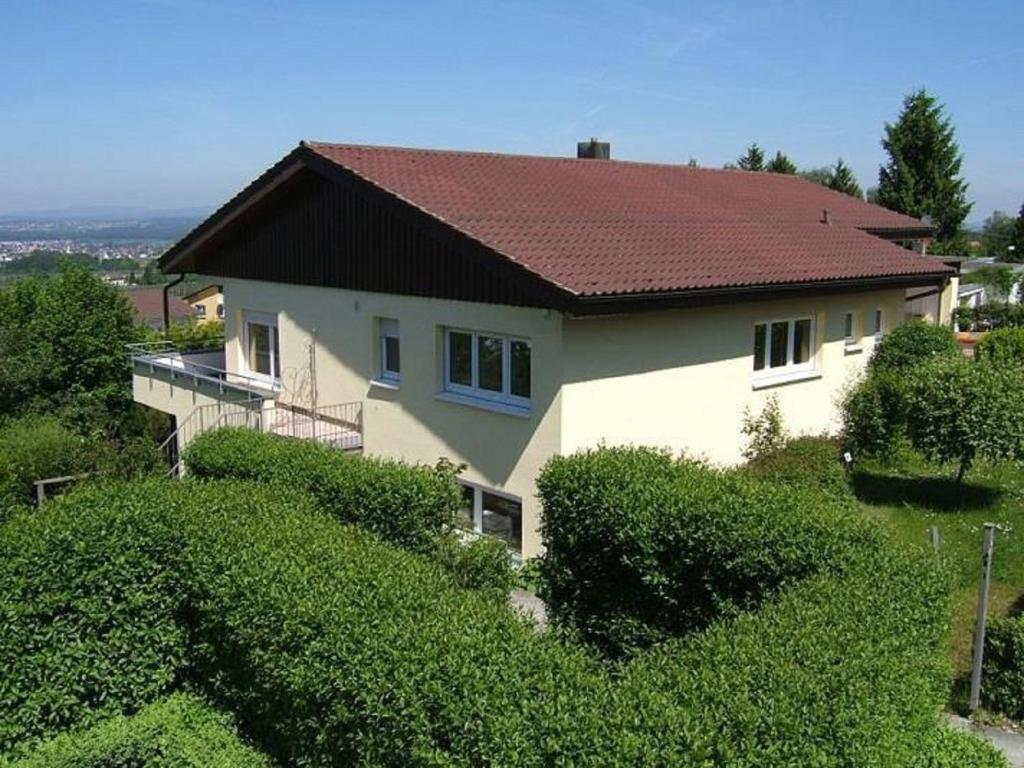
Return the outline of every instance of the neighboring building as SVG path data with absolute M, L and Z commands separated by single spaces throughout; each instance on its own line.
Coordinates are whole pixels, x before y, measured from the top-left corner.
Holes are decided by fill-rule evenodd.
M 223 291 L 220 285 L 210 284 L 181 298 L 191 307 L 192 316 L 200 323 L 215 320 L 223 320 L 224 314 Z
M 535 477 L 549 457 L 603 444 L 650 444 L 733 464 L 741 458 L 743 415 L 777 394 L 789 430 L 814 434 L 837 427 L 836 401 L 843 389 L 863 369 L 877 338 L 906 318 L 908 292 L 935 292 L 939 322 L 948 322 L 956 293 L 956 269 L 896 244 L 930 239 L 930 226 L 792 176 L 593 159 L 570 159 L 303 143 L 166 253 L 160 265 L 166 273 L 197 272 L 223 285 L 226 341 L 223 355 L 196 368 L 189 357 L 160 352 L 135 359 L 135 399 L 176 416 L 181 444 L 211 426 L 241 423 L 407 460 L 432 463 L 442 456 L 463 464 L 467 523 L 504 538 L 527 557 L 540 551 Z
M 153 329 L 160 331 L 164 330 L 163 311 L 163 287 L 158 286 L 150 287 L 132 287 L 123 289 L 123 293 L 132 305 L 138 320 Z M 169 316 L 172 323 L 178 321 L 187 321 L 191 315 L 191 310 L 188 304 L 181 299 L 172 295 L 168 297 L 169 307 Z

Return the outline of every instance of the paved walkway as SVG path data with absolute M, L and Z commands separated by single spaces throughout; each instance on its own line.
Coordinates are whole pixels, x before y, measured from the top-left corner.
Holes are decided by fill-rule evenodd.
M 949 715 L 950 723 L 957 728 L 974 732 L 986 738 L 1002 751 L 1007 757 L 1014 768 L 1024 768 L 1024 734 L 989 726 L 976 726 L 966 719 L 955 715 Z
M 511 604 L 533 620 L 536 623 L 538 630 L 543 630 L 546 626 L 547 622 L 546 613 L 546 607 L 541 599 L 534 594 L 525 590 L 519 589 L 514 589 L 510 597 Z

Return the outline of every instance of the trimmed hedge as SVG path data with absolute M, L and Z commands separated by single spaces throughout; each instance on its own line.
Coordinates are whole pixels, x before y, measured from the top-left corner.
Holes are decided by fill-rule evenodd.
M 993 331 L 984 336 L 975 347 L 975 357 L 980 361 L 1001 364 L 1019 365 L 1024 364 L 1024 328 L 1001 328 Z
M 788 586 L 822 571 L 841 572 L 848 553 L 880 547 L 880 529 L 845 512 L 798 485 L 764 482 L 743 472 L 717 470 L 652 449 L 605 448 L 550 460 L 537 482 L 544 509 L 542 528 L 546 552 L 540 566 L 544 584 L 542 593 L 554 622 L 571 628 L 611 657 L 627 655 L 665 639 L 705 627 L 715 619 L 751 609 Z
M 936 358 L 956 357 L 961 354 L 954 335 L 948 327 L 929 324 L 919 320 L 900 325 L 884 336 L 876 346 L 869 362 L 870 371 L 888 371 L 903 372 Z
M 992 619 L 986 630 L 982 693 L 987 708 L 1016 720 L 1024 720 L 1024 616 Z
M 140 486 L 138 493 L 120 491 L 120 504 L 85 504 L 81 495 L 74 504 L 50 503 L 45 512 L 16 516 L 0 527 L 0 677 L 0 755 L 16 746 L 52 735 L 68 727 L 93 723 L 111 714 L 136 709 L 172 689 L 187 656 L 186 635 L 176 616 L 181 604 L 182 583 L 175 564 L 183 545 L 181 536 L 160 506 L 182 506 L 183 498 L 158 484 Z
M 847 472 L 841 461 L 842 448 L 838 439 L 825 436 L 804 436 L 790 439 L 779 449 L 757 456 L 744 466 L 745 472 L 764 481 L 784 484 L 800 490 L 814 490 L 836 505 L 854 512 L 858 507 Z
M 54 543 L 48 560 L 22 561 L 36 569 L 54 567 L 81 532 L 97 563 L 117 558 L 132 563 L 151 552 L 150 567 L 127 570 L 142 585 L 164 582 L 169 597 L 138 620 L 162 621 L 165 613 L 187 637 L 185 664 L 164 664 L 199 685 L 219 706 L 235 713 L 244 732 L 280 763 L 297 765 L 544 766 L 868 765 L 918 766 L 921 746 L 937 739 L 938 713 L 946 682 L 936 635 L 946 613 L 946 584 L 931 560 L 896 548 L 868 527 L 834 530 L 830 514 L 809 523 L 825 546 L 852 544 L 854 555 L 840 568 L 818 567 L 802 578 L 790 573 L 807 537 L 781 517 L 779 522 L 802 541 L 779 555 L 769 547 L 718 567 L 719 578 L 794 577 L 787 590 L 748 613 L 662 645 L 612 669 L 583 649 L 562 644 L 555 633 L 538 633 L 504 606 L 453 585 L 437 564 L 311 509 L 306 496 L 270 486 L 192 481 L 176 484 L 154 481 L 75 489 L 37 514 L 13 521 L 23 537 Z M 741 499 L 752 481 L 683 466 L 695 495 L 722 482 Z M 108 577 L 103 570 L 83 579 L 61 568 L 59 579 L 43 582 L 43 594 L 89 593 L 106 589 L 87 582 Z M 722 538 L 748 536 L 737 515 L 718 531 Z M 667 474 L 681 471 L 672 461 L 653 453 L 649 467 Z M 129 583 L 120 584 L 123 596 L 139 592 Z M 110 594 L 103 601 L 115 606 L 124 597 Z M 107 611 L 96 612 L 98 625 L 108 621 Z M 732 599 L 727 583 L 714 585 Z M 781 533 L 773 546 L 787 546 Z
M 174 694 L 149 706 L 132 716 L 115 716 L 87 730 L 65 733 L 41 745 L 23 758 L 10 764 L 11 768 L 179 768 L 216 766 L 220 768 L 269 768 L 270 760 L 242 742 L 236 732 L 231 718 L 211 708 L 201 699 L 185 694 Z
M 33 482 L 39 479 L 70 474 L 81 470 L 85 460 L 85 440 L 62 425 L 59 420 L 51 416 L 28 416 L 4 423 L 0 428 L 0 508 L 31 503 L 33 499 Z M 4 517 L 0 511 L 0 521 Z
M 989 742 L 975 734 L 948 727 L 940 727 L 933 736 L 922 744 L 919 756 L 912 764 L 912 768 L 1010 768 L 1009 762 L 1003 753 Z
M 461 497 L 454 479 L 454 467 L 414 466 L 395 461 L 344 454 L 331 447 L 311 441 L 300 441 L 245 429 L 219 429 L 199 436 L 187 447 L 184 458 L 188 471 L 196 477 L 218 479 L 231 478 L 281 483 L 310 492 L 321 507 L 342 522 L 356 524 L 372 531 L 388 542 L 415 551 L 427 551 L 434 546 L 437 536 L 452 523 L 461 504 Z

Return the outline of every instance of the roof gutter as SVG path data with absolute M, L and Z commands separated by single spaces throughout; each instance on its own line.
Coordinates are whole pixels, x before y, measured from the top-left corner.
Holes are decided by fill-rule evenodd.
M 951 270 L 931 273 L 780 284 L 755 285 L 694 289 L 666 292 L 580 296 L 575 298 L 569 314 L 579 316 L 613 314 L 753 301 L 792 298 L 796 296 L 859 292 L 888 288 L 904 288 L 941 285 L 954 275 Z

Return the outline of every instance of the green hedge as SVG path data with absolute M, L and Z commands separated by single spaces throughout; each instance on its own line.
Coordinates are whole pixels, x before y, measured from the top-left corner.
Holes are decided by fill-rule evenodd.
M 986 707 L 1016 720 L 1024 719 L 1024 617 L 994 618 L 987 627 L 986 634 L 982 690 Z
M 869 363 L 871 371 L 908 371 L 921 364 L 938 357 L 955 357 L 961 354 L 955 337 L 948 327 L 929 324 L 922 321 L 914 321 L 900 325 L 884 336 L 876 346 Z
M 357 524 L 374 532 L 390 543 L 415 551 L 427 551 L 435 545 L 437 535 L 453 522 L 462 500 L 451 467 L 413 466 L 395 461 L 344 454 L 333 448 L 311 441 L 300 441 L 244 429 L 222 429 L 199 436 L 186 449 L 184 458 L 188 471 L 199 478 L 234 478 L 269 482 L 278 481 L 311 493 L 322 508 L 343 522 Z
M 77 495 L 75 504 L 54 504 L 44 513 L 18 515 L 0 527 L 0 681 L 0 753 L 75 725 L 88 724 L 113 713 L 135 709 L 174 687 L 187 654 L 185 633 L 176 618 L 183 588 L 175 563 L 182 546 L 181 538 L 162 507 L 182 506 L 184 500 L 167 483 L 141 486 L 138 493 L 121 491 L 117 505 L 101 494 L 102 503 L 85 503 L 89 496 Z
M 214 765 L 220 768 L 269 768 L 270 760 L 242 742 L 237 735 L 231 718 L 212 709 L 203 700 L 184 694 L 174 694 L 149 706 L 132 716 L 115 716 L 86 730 L 65 733 L 41 745 L 23 758 L 9 764 L 11 768 L 201 768 Z
M 540 564 L 544 585 L 542 594 L 556 623 L 571 627 L 604 652 L 616 657 L 705 626 L 714 619 L 752 608 L 787 586 L 828 568 L 838 573 L 848 552 L 879 547 L 880 530 L 797 485 L 764 482 L 745 473 L 718 470 L 689 461 L 674 461 L 668 454 L 650 449 L 608 448 L 550 460 L 537 482 L 544 509 L 542 527 L 546 553 Z
M 1001 328 L 993 331 L 985 335 L 977 344 L 975 348 L 975 356 L 980 361 L 1002 364 L 1008 364 L 1019 365 L 1024 364 L 1024 328 Z
M 311 509 L 307 497 L 276 486 L 192 481 L 176 484 L 153 481 L 75 489 L 36 515 L 19 517 L 6 527 L 18 529 L 20 545 L 49 555 L 22 559 L 22 576 L 50 567 L 59 573 L 42 581 L 32 600 L 52 608 L 97 593 L 92 628 L 84 611 L 73 637 L 88 637 L 109 625 L 111 605 L 164 629 L 138 636 L 167 674 L 142 676 L 136 694 L 106 708 L 112 714 L 153 700 L 175 680 L 191 679 L 220 707 L 237 715 L 241 730 L 275 760 L 292 765 L 551 766 L 861 765 L 916 766 L 921 745 L 935 741 L 946 679 L 938 650 L 947 610 L 947 585 L 930 560 L 898 549 L 868 527 L 849 530 L 827 514 L 809 524 L 827 550 L 831 540 L 854 553 L 842 568 L 813 567 L 801 577 L 795 571 L 806 540 L 793 521 L 777 520 L 784 530 L 756 556 L 719 564 L 716 589 L 736 601 L 724 580 L 732 572 L 741 587 L 765 574 L 790 585 L 753 614 L 741 614 L 610 667 L 584 649 L 561 643 L 556 632 L 539 634 L 504 606 L 453 585 L 434 560 L 384 544 L 377 537 Z M 675 464 L 648 451 L 637 458 L 654 474 L 685 474 L 693 499 L 722 481 L 732 494 L 720 537 L 748 538 L 738 506 L 753 482 Z M 76 540 L 92 558 L 90 575 L 59 566 Z M 123 677 L 138 651 L 114 645 L 108 675 Z M 155 584 L 168 594 L 162 603 L 141 599 L 146 611 L 123 605 L 125 595 L 146 598 Z M 52 633 L 48 654 L 60 657 L 67 644 L 67 633 Z M 157 633 L 176 638 L 167 653 L 155 654 Z M 108 587 L 110 561 L 126 574 L 114 590 Z M 104 659 L 100 648 L 91 659 L 76 654 L 79 666 Z M 16 610 L 3 620 L 14 627 L 24 619 Z M 785 492 L 766 506 L 781 511 Z M 77 692 L 74 676 L 62 682 Z
M 34 481 L 43 478 L 61 476 L 81 471 L 86 461 L 86 445 L 82 438 L 62 425 L 59 420 L 51 416 L 26 416 L 0 425 L 0 507 L 31 503 L 33 499 Z
M 755 457 L 744 466 L 744 472 L 764 481 L 783 484 L 794 487 L 799 491 L 808 490 L 820 492 L 829 502 L 854 512 L 858 507 L 847 472 L 842 462 L 842 448 L 839 440 L 825 436 L 803 436 L 788 440 L 781 448 Z
M 1003 753 L 989 742 L 977 735 L 948 727 L 943 727 L 934 732 L 933 736 L 922 743 L 920 753 L 915 761 L 911 764 L 912 768 L 1010 768 L 1009 762 Z
M 954 310 L 954 322 L 960 331 L 1024 327 L 1024 304 L 998 304 L 986 304 L 975 308 L 969 307 L 961 307 Z

